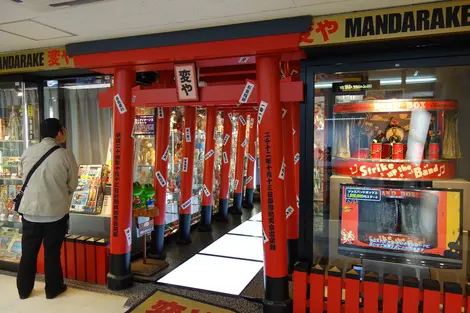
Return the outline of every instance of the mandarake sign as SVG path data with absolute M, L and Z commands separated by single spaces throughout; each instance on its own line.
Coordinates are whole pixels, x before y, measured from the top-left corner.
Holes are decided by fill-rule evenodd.
M 301 47 L 360 42 L 435 35 L 470 31 L 470 0 L 450 1 L 403 7 L 353 13 L 320 17 L 314 17 L 309 32 L 302 35 L 300 42 Z
M 64 47 L 52 48 L 36 50 L 23 51 L 11 53 L 0 54 L 0 74 L 6 74 L 26 72 L 31 72 L 62 69 L 74 67 L 73 58 L 68 56 Z

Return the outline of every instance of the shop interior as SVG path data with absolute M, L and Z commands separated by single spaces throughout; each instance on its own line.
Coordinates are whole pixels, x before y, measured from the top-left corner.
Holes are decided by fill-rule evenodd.
M 329 265 L 356 269 L 361 275 L 368 270 L 382 274 L 394 274 L 402 278 L 407 275 L 465 284 L 466 278 L 469 219 L 470 167 L 468 161 L 470 146 L 465 144 L 465 134 L 469 133 L 467 119 L 469 115 L 468 91 L 470 87 L 470 66 L 454 66 L 450 67 L 402 68 L 356 72 L 340 72 L 315 75 L 314 153 L 314 254 L 328 259 Z

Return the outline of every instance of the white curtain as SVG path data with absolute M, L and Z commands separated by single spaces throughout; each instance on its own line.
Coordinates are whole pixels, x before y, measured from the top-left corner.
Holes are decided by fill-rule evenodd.
M 111 137 L 112 123 L 112 109 L 100 109 L 98 105 L 98 93 L 105 89 L 65 89 L 65 98 L 67 117 L 67 148 L 72 150 L 79 164 L 104 164 L 106 160 L 109 138 Z

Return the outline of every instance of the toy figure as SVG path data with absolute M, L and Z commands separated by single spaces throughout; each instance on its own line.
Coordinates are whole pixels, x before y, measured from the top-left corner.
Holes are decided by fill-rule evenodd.
M 397 133 L 398 128 L 397 127 L 393 127 L 392 130 L 392 134 L 389 139 L 389 142 L 393 144 L 394 143 L 399 143 L 403 140 L 402 139 Z

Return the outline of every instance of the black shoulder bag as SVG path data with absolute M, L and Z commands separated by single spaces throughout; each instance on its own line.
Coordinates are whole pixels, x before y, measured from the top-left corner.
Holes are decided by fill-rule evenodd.
M 59 147 L 61 146 L 54 146 L 54 147 L 44 154 L 31 169 L 28 174 L 20 192 L 17 195 L 13 201 L 15 207 L 15 211 L 18 212 L 25 190 L 26 189 L 30 179 L 39 166 L 55 151 L 61 148 Z

